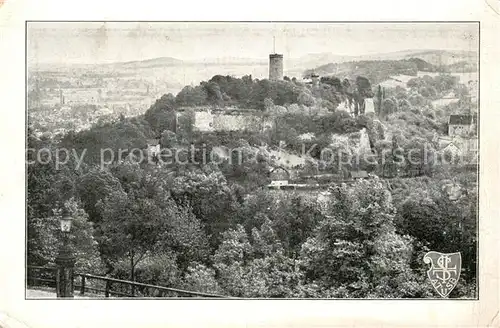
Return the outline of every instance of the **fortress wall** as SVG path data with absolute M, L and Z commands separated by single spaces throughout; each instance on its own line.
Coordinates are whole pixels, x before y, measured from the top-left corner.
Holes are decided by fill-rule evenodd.
M 206 132 L 213 131 L 214 131 L 214 115 L 208 112 L 195 112 L 195 124 L 194 128 L 197 130 Z
M 264 118 L 258 115 L 253 115 L 250 113 L 232 113 L 234 114 L 215 113 L 207 111 L 196 111 L 194 114 L 194 129 L 202 132 L 225 131 L 239 131 L 243 130 L 254 131 L 260 131 L 264 129 L 268 129 L 274 127 L 274 120 L 271 118 Z M 177 112 L 177 121 L 187 113 L 185 112 Z

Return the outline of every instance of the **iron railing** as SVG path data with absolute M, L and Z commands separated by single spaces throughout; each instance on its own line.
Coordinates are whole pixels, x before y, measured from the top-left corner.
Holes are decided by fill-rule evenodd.
M 191 291 L 180 289 L 142 283 L 89 274 L 79 273 L 74 273 L 75 285 L 75 293 L 78 289 L 80 295 L 90 294 L 96 296 L 104 295 L 104 297 L 112 297 L 116 296 L 121 297 L 185 297 L 208 298 L 227 298 L 226 296 L 215 294 Z M 56 267 L 27 266 L 27 285 L 30 287 L 56 287 Z

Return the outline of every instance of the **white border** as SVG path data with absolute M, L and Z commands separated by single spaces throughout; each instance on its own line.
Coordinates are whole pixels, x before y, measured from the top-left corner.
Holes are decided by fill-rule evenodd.
M 457 0 L 393 1 L 366 1 L 352 0 L 334 3 L 330 1 L 275 2 L 258 0 L 242 2 L 232 1 L 121 1 L 87 0 L 82 2 L 46 0 L 31 1 L 7 0 L 0 10 L 0 137 L 3 153 L 0 162 L 0 262 L 0 326 L 15 327 L 129 327 L 203 326 L 226 327 L 330 326 L 427 327 L 474 327 L 499 326 L 499 228 L 498 197 L 499 165 L 498 121 L 500 109 L 498 98 L 498 74 L 495 69 L 500 57 L 498 43 L 498 15 L 486 2 Z M 25 199 L 24 156 L 24 93 L 25 89 L 24 58 L 24 39 L 25 20 L 260 20 L 264 21 L 291 20 L 313 21 L 354 20 L 481 20 L 481 118 L 480 241 L 480 301 L 420 301 L 412 300 L 390 301 L 289 300 L 207 301 L 140 300 L 102 301 L 24 301 L 24 275 L 25 229 L 24 206 Z

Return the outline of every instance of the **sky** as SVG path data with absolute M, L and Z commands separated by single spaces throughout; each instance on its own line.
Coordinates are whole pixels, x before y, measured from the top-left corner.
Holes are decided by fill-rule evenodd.
M 28 63 L 49 63 L 92 64 L 141 60 L 162 57 L 171 57 L 182 60 L 202 60 L 208 58 L 225 58 L 229 57 L 262 59 L 267 60 L 268 54 L 273 52 L 275 38 L 275 52 L 282 53 L 288 58 L 299 58 L 308 54 L 321 53 L 332 53 L 338 55 L 361 55 L 383 53 L 413 49 L 471 50 L 478 51 L 478 25 L 474 23 L 228 23 L 178 23 L 97 22 L 93 23 L 69 22 L 50 23 L 44 22 L 29 22 L 27 38 Z

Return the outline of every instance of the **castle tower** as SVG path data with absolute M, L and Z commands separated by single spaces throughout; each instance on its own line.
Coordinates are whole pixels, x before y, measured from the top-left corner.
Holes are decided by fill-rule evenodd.
M 283 55 L 274 53 L 269 55 L 269 80 L 283 80 Z

